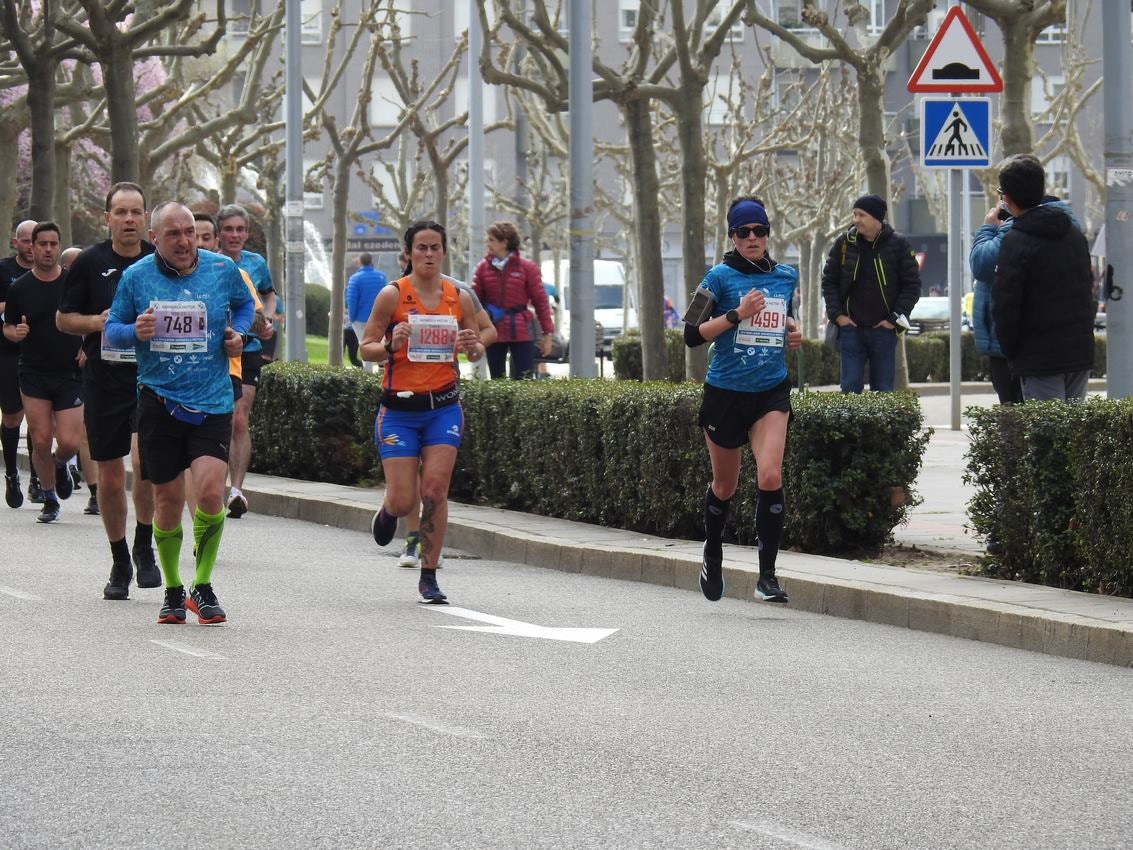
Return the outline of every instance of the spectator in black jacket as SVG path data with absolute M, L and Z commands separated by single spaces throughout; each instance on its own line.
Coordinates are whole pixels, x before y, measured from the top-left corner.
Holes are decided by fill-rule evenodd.
M 915 253 L 907 240 L 884 221 L 887 210 L 887 203 L 877 194 L 866 194 L 854 202 L 852 226 L 835 240 L 822 273 L 822 288 L 828 319 L 838 325 L 838 345 L 840 353 L 842 392 L 861 393 L 864 389 L 865 367 L 869 361 L 870 387 L 873 391 L 894 391 L 897 334 L 908 327 L 908 315 L 920 297 L 921 283 Z
M 1039 160 L 1029 154 L 1009 157 L 1000 169 L 998 191 L 1015 224 L 1002 240 L 991 295 L 993 316 L 1001 346 L 1010 363 L 1013 373 L 1021 378 L 1024 400 L 1068 400 L 1085 398 L 1094 355 L 1093 325 L 1096 306 L 1092 294 L 1092 275 L 1086 239 L 1063 210 L 1052 204 L 1042 204 L 1045 191 L 1045 172 Z

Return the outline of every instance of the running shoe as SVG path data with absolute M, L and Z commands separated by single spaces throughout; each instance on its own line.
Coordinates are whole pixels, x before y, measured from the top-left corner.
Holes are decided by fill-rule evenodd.
M 719 601 L 723 595 L 725 586 L 722 571 L 722 553 L 709 553 L 709 545 L 706 540 L 702 552 L 702 569 L 699 579 L 699 584 L 703 594 L 708 601 Z
M 129 586 L 133 571 L 129 561 L 113 563 L 109 579 L 104 588 L 104 599 L 120 601 L 129 599 Z
M 789 602 L 788 594 L 779 586 L 776 576 L 772 575 L 761 575 L 757 583 L 755 595 L 763 601 L 785 604 Z
M 60 505 L 58 501 L 52 500 L 45 500 L 41 511 L 35 520 L 39 523 L 51 523 L 57 521 L 60 515 Z
M 179 585 L 175 587 L 166 587 L 165 592 L 165 600 L 163 606 L 160 610 L 157 622 L 161 624 L 186 624 L 186 604 L 184 587 Z
M 78 490 L 82 489 L 83 478 L 77 466 L 71 463 L 68 468 L 73 484 L 73 490 Z
M 73 488 L 73 482 L 66 464 L 56 461 L 55 466 L 56 471 L 55 480 L 55 490 L 60 500 L 66 500 L 71 496 Z
M 38 477 L 33 473 L 30 479 L 28 489 L 28 497 L 30 502 L 36 504 L 44 504 L 45 498 Z
M 186 607 L 198 617 L 199 624 L 203 625 L 218 624 L 226 622 L 226 616 L 216 597 L 211 584 L 201 584 L 194 586 L 186 603 Z
M 227 505 L 229 518 L 238 519 L 244 515 L 248 510 L 248 502 L 246 498 L 238 488 L 231 488 Z
M 101 515 L 97 500 L 96 494 L 92 493 L 89 498 L 88 502 L 83 511 L 84 515 L 97 516 Z
M 389 544 L 392 540 L 396 532 L 397 526 L 397 518 L 392 516 L 386 512 L 383 505 L 375 514 L 372 519 L 371 527 L 373 538 L 378 545 L 383 547 Z
M 149 546 L 134 548 L 131 553 L 133 562 L 137 569 L 137 583 L 139 588 L 153 588 L 160 587 L 162 583 L 162 577 L 156 561 L 153 548 Z
M 422 604 L 448 604 L 446 595 L 440 591 L 436 578 L 435 573 L 423 574 L 419 581 L 418 589 L 422 599 Z
M 24 501 L 24 497 L 21 489 L 21 485 L 18 472 L 11 475 L 5 475 L 6 502 L 9 507 L 15 509 L 21 507 Z
M 404 552 L 399 556 L 398 563 L 399 567 L 415 569 L 420 566 L 420 545 L 416 537 L 411 536 L 407 539 Z

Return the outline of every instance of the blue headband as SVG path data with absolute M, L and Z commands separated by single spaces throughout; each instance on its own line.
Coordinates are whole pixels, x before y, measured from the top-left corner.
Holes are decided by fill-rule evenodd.
M 734 205 L 728 214 L 728 228 L 730 233 L 737 228 L 745 225 L 760 224 L 770 228 L 770 223 L 766 211 L 762 205 L 751 200 L 742 200 Z

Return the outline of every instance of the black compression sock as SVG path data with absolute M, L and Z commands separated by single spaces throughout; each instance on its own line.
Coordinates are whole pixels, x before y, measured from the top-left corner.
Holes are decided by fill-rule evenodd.
M 151 524 L 144 524 L 140 522 L 136 524 L 133 547 L 134 550 L 152 548 L 153 528 Z
M 17 461 L 19 440 L 19 427 L 10 427 L 0 427 L 0 442 L 2 446 L 6 475 L 15 475 L 18 471 L 18 465 Z
M 774 575 L 777 556 L 780 546 L 784 524 L 784 509 L 783 488 L 772 491 L 759 490 L 756 513 L 756 531 L 758 539 L 758 551 L 760 575 Z
M 710 486 L 704 497 L 704 523 L 706 543 L 710 554 L 718 557 L 722 551 L 722 538 L 730 506 L 730 500 L 722 500 L 715 496 Z
M 130 551 L 125 538 L 115 541 L 110 541 L 110 546 L 114 563 L 130 563 Z

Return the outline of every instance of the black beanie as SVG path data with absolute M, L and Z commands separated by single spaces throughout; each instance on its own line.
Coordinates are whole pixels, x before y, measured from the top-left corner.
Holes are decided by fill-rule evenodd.
M 856 200 L 853 205 L 853 209 L 859 209 L 880 221 L 884 222 L 887 211 L 887 204 L 878 194 L 865 194 Z

